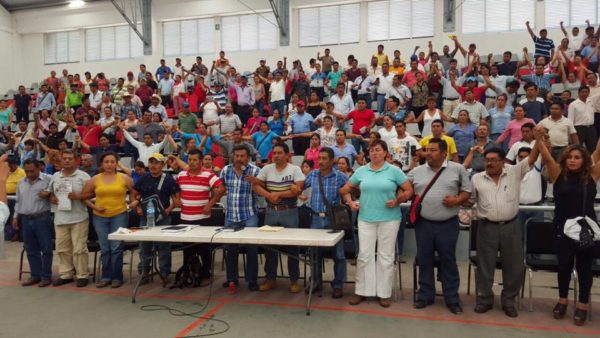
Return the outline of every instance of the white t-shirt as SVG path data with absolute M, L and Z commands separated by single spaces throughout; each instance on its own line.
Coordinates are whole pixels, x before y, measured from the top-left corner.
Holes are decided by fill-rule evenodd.
M 321 139 L 321 146 L 333 148 L 336 144 L 335 137 L 336 132 L 338 129 L 334 127 L 332 127 L 328 133 L 323 126 L 315 131 L 320 135 Z
M 285 81 L 283 80 L 278 81 L 280 82 L 274 81 L 272 82 L 270 86 L 269 91 L 271 94 L 271 98 L 270 102 L 285 100 Z
M 381 136 L 381 139 L 387 143 L 392 139 L 397 138 L 397 134 L 396 130 L 393 125 L 390 131 L 387 131 L 385 127 L 383 127 L 380 129 L 378 131 Z
M 260 180 L 266 184 L 266 189 L 271 192 L 272 191 L 280 192 L 290 190 L 292 185 L 296 182 L 305 181 L 305 176 L 298 166 L 288 163 L 284 169 L 280 171 L 277 170 L 275 162 L 267 165 L 261 169 L 257 177 Z M 282 205 L 297 206 L 297 197 L 292 198 L 282 198 L 280 203 L 277 205 Z M 268 205 L 271 205 L 270 201 Z
M 517 157 L 519 149 L 526 147 L 531 149 L 533 148 L 535 144 L 535 140 L 534 140 L 530 143 L 528 143 L 523 141 L 519 141 L 513 144 L 509 150 L 506 156 L 506 158 L 510 161 L 514 161 Z
M 219 135 L 219 124 L 218 126 L 219 116 L 217 111 L 217 107 L 215 102 L 209 102 L 204 105 L 203 110 L 203 121 L 206 125 L 209 122 L 216 122 L 216 123 L 208 127 L 211 129 L 211 132 L 214 136 L 215 132 Z
M 414 137 L 408 135 L 401 139 L 397 137 L 392 139 L 388 142 L 388 148 L 393 160 L 399 162 L 401 165 L 401 169 L 405 172 L 409 170 L 412 159 L 414 155 L 411 148 L 417 150 L 421 149 L 421 146 Z
M 541 172 L 542 168 L 541 163 L 541 159 L 538 159 L 531 170 L 526 173 L 522 180 L 520 184 L 520 193 L 519 204 L 531 204 L 539 202 L 542 198 L 542 179 Z

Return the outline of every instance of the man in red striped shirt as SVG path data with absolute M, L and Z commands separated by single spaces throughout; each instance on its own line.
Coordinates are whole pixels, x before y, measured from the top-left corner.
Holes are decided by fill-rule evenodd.
M 201 169 L 201 152 L 197 149 L 193 149 L 188 154 L 188 170 L 179 173 L 176 180 L 181 190 L 180 196 L 181 200 L 181 224 L 208 225 L 214 225 L 216 226 L 224 224 L 213 224 L 210 219 L 212 207 L 218 202 L 225 193 L 225 188 L 220 178 L 211 171 Z M 191 256 L 197 254 L 201 257 L 202 266 L 200 273 L 200 286 L 204 286 L 208 285 L 210 281 L 211 263 L 211 249 L 209 244 L 205 243 L 196 245 L 184 250 L 184 264 L 188 263 Z

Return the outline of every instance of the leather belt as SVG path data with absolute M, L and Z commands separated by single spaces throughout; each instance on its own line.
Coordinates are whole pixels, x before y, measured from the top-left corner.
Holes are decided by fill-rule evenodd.
M 314 212 L 313 210 L 313 215 L 316 216 L 320 217 L 321 218 L 325 218 L 327 217 L 327 213 L 323 212 Z
M 429 220 L 423 217 L 420 217 L 425 221 L 431 223 L 444 223 L 452 221 L 458 220 L 458 216 L 454 216 L 450 218 L 445 220 Z
M 292 205 L 269 205 L 268 209 L 276 211 L 281 211 L 291 209 L 296 209 L 297 207 L 296 205 L 290 206 Z
M 504 225 L 512 222 L 517 219 L 518 215 L 507 221 L 492 221 L 488 219 L 481 219 L 484 221 L 488 223 L 499 225 Z
M 26 219 L 35 219 L 47 216 L 50 216 L 50 211 L 46 211 L 42 212 L 33 214 L 26 215 L 24 214 L 20 215 L 21 218 Z
M 443 100 L 447 100 L 454 101 L 460 99 L 458 98 L 451 98 L 443 97 Z

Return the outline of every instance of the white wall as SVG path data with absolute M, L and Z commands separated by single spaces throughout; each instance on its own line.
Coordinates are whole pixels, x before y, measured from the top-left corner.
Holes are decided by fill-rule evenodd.
M 16 33 L 12 15 L 1 6 L 0 7 L 0 45 L 2 49 L 2 62 L 0 62 L 0 74 L 2 74 L 0 82 L 0 94 L 2 95 L 9 89 L 15 88 L 17 82 L 18 70 L 21 69 L 20 56 L 21 49 L 20 42 L 20 38 L 17 33 Z
M 135 59 L 99 62 L 85 62 L 85 44 L 81 45 L 80 63 L 44 65 L 43 33 L 48 32 L 124 23 L 123 19 L 109 1 L 88 3 L 84 8 L 72 9 L 65 7 L 36 10 L 20 11 L 13 13 L 14 28 L 20 36 L 12 43 L 20 47 L 14 58 L 19 66 L 11 69 L 16 73 L 18 68 L 19 82 L 28 85 L 33 82 L 38 81 L 52 70 L 59 71 L 64 68 L 81 73 L 88 71 L 95 73 L 103 71 L 110 77 L 122 76 L 129 70 L 136 70 L 139 63 L 146 63 L 152 71 L 162 57 L 162 20 L 248 13 L 251 12 L 237 0 L 205 0 L 199 1 L 153 0 L 153 54 L 139 59 Z M 440 51 L 442 45 L 451 43 L 447 36 L 451 32 L 443 32 L 442 23 L 443 0 L 436 0 L 435 36 L 431 38 L 396 40 L 381 42 L 367 42 L 367 2 L 361 1 L 361 36 L 360 43 L 328 46 L 332 51 L 332 55 L 343 62 L 348 54 L 353 54 L 362 62 L 367 62 L 379 43 L 383 43 L 389 53 L 398 48 L 407 57 L 416 44 L 426 48 L 428 39 L 433 41 L 435 49 Z M 290 46 L 276 49 L 250 52 L 228 53 L 229 60 L 240 70 L 255 69 L 259 57 L 266 57 L 270 65 L 285 55 L 289 60 L 300 59 L 306 62 L 324 47 L 298 47 L 298 7 L 328 3 L 341 3 L 338 1 L 290 0 L 291 13 L 290 18 L 292 32 Z M 489 53 L 499 54 L 506 50 L 517 52 L 527 45 L 531 50 L 533 46 L 528 33 L 524 30 L 516 32 L 464 35 L 457 33 L 463 43 L 475 42 L 479 51 L 483 56 Z M 267 0 L 245 0 L 244 2 L 256 11 L 271 10 Z M 544 3 L 537 1 L 536 6 L 536 27 L 544 26 Z M 556 41 L 563 35 L 557 30 L 550 30 L 549 36 Z M 456 12 L 457 32 L 461 31 L 461 9 Z M 194 56 L 183 56 L 183 63 L 190 65 L 194 60 Z M 203 55 L 206 63 L 217 55 Z M 217 46 L 220 46 L 220 37 L 217 31 Z M 169 58 L 167 64 L 174 64 L 174 58 Z M 0 91 L 5 91 L 3 82 Z M 3 14 L 0 20 L 4 23 Z

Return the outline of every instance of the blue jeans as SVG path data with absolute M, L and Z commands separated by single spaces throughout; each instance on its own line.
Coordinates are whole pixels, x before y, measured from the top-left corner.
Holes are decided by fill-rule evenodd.
M 278 110 L 279 111 L 281 115 L 279 116 L 284 116 L 286 103 L 285 105 L 285 100 L 280 100 L 271 102 L 270 103 L 271 116 L 273 114 L 275 110 Z
M 377 110 L 380 114 L 381 113 L 385 111 L 385 102 L 386 104 L 385 94 L 377 94 Z M 369 105 L 368 109 L 372 108 Z
M 331 284 L 331 288 L 341 288 L 343 287 L 346 274 L 346 260 L 344 250 L 344 240 L 342 239 L 335 245 L 333 254 L 334 266 L 334 279 Z M 316 273 L 314 283 L 321 283 L 322 279 L 322 255 L 321 253 L 322 249 L 317 249 L 316 262 L 315 260 L 313 270 Z M 313 215 L 311 227 L 313 229 L 330 229 L 330 219 L 326 217 L 320 217 L 317 215 Z
M 150 273 L 151 271 L 151 265 L 153 261 L 153 250 L 157 250 L 159 255 L 158 260 L 159 270 L 162 276 L 168 276 L 171 272 L 171 243 L 167 242 L 150 242 L 144 241 L 140 243 L 140 251 L 139 253 L 140 261 L 138 265 L 138 272 L 143 273 L 143 272 Z M 155 225 L 157 226 L 166 225 L 172 225 L 171 218 L 169 215 Z M 145 216 L 140 216 L 140 226 L 146 226 L 146 220 Z
M 120 227 L 128 227 L 128 213 L 125 212 L 112 217 L 104 217 L 93 214 L 93 219 L 94 227 L 98 236 L 101 252 L 102 275 L 101 280 L 104 281 L 110 281 L 114 280 L 123 281 L 123 245 L 122 241 L 116 241 L 108 240 L 108 234 L 115 232 Z
M 267 208 L 264 223 L 268 225 L 277 226 L 282 226 L 286 228 L 298 228 L 299 221 L 297 208 L 278 211 Z M 299 263 L 298 259 L 299 251 L 298 247 L 287 247 L 283 248 L 288 254 L 288 271 L 291 282 L 296 282 L 299 278 Z M 265 254 L 265 268 L 266 278 L 270 280 L 275 280 L 277 276 L 278 253 L 268 249 Z
M 357 153 L 360 153 L 362 150 L 366 156 L 367 155 L 369 154 L 368 147 L 368 142 L 357 138 L 353 138 L 352 137 L 351 142 L 355 149 Z
M 38 218 L 29 219 L 25 216 L 21 217 L 22 232 L 24 243 L 24 248 L 26 252 L 31 272 L 31 278 L 39 278 L 45 280 L 51 280 L 52 268 L 53 250 L 52 246 L 53 232 L 53 222 L 49 211 L 47 214 Z
M 257 284 L 258 268 L 258 251 L 256 246 L 248 245 L 249 246 L 244 246 L 246 251 L 247 263 L 247 267 L 245 273 L 245 279 L 248 284 Z M 239 245 L 226 245 L 225 248 L 227 253 L 226 260 L 226 267 L 227 281 L 238 283 L 238 265 Z M 257 213 L 245 221 L 236 222 L 227 220 L 225 220 L 225 227 L 258 227 L 259 219 Z
M 436 251 L 440 259 L 441 265 L 438 273 L 442 283 L 444 297 L 446 304 L 454 304 L 459 302 L 458 290 L 459 286 L 459 274 L 456 262 L 456 245 L 459 234 L 459 227 L 458 218 L 455 217 L 447 221 L 441 222 L 428 221 L 422 218 L 415 224 L 415 231 L 417 247 L 417 258 L 419 265 L 419 289 L 417 295 L 417 299 L 423 301 L 433 303 L 435 296 L 434 259 Z

